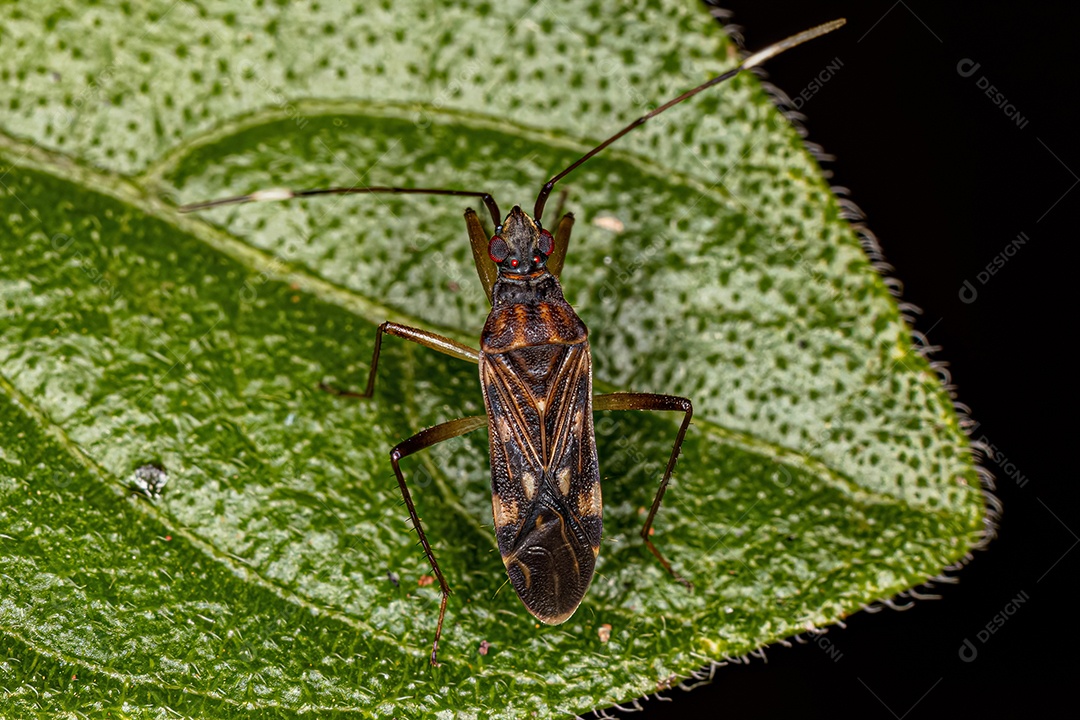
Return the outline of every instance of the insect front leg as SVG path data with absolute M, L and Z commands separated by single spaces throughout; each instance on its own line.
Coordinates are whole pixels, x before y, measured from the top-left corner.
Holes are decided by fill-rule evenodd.
M 470 208 L 464 214 L 475 266 L 489 304 L 492 302 L 492 289 L 498 274 L 497 268 L 489 253 L 490 236 L 485 230 L 475 211 Z M 495 220 L 498 227 L 499 220 Z
M 553 238 L 553 253 L 548 257 L 547 267 L 552 274 L 559 278 L 565 261 L 568 245 L 575 219 L 573 213 L 567 213 L 560 220 Z
M 397 336 L 454 357 L 474 363 L 479 363 L 479 352 L 449 338 L 420 329 L 391 322 L 385 322 L 378 327 L 366 390 L 362 392 L 345 391 L 320 382 L 319 388 L 340 396 L 366 398 L 372 397 L 383 335 L 387 334 Z
M 650 531 L 668 485 L 693 414 L 692 402 L 688 399 L 676 396 L 647 393 L 614 393 L 593 397 L 593 410 L 639 410 L 680 411 L 685 414 L 676 437 L 668 463 L 641 534 L 648 548 L 672 576 L 689 589 L 693 588 L 692 584 L 678 574 L 655 546 L 650 537 Z
M 394 447 L 390 453 L 391 462 L 407 509 L 424 551 L 440 586 L 442 595 L 438 620 L 430 660 L 432 666 L 438 666 L 437 651 L 440 638 L 450 590 L 429 543 L 416 510 L 404 477 L 399 466 L 400 459 L 441 442 L 462 435 L 486 425 L 487 416 L 473 416 L 446 422 L 424 430 L 411 437 Z

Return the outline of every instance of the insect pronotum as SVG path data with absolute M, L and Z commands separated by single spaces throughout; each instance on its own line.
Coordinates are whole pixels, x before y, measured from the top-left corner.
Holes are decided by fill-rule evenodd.
M 546 203 L 557 182 L 633 129 L 674 106 L 790 48 L 839 28 L 845 21 L 841 18 L 805 31 L 750 55 L 737 67 L 687 91 L 630 123 L 546 182 L 536 198 L 532 217 L 516 205 L 504 218 L 490 193 L 450 189 L 387 187 L 338 187 L 296 191 L 278 188 L 183 206 L 184 213 L 223 205 L 325 195 L 380 193 L 448 195 L 480 198 L 489 211 L 496 232 L 488 236 L 477 213 L 467 208 L 465 220 L 478 276 L 492 307 L 481 335 L 479 350 L 424 330 L 389 322 L 378 327 L 366 389 L 356 394 L 322 386 L 338 394 L 369 398 L 373 393 L 382 339 L 387 333 L 478 365 L 486 415 L 456 419 L 425 429 L 391 449 L 390 460 L 415 530 L 441 589 L 441 600 L 430 660 L 438 666 L 437 653 L 450 590 L 422 526 L 399 462 L 410 454 L 485 426 L 489 429 L 493 518 L 498 545 L 512 586 L 529 612 L 546 624 L 562 624 L 577 610 L 590 584 L 602 541 L 602 501 L 592 413 L 601 410 L 653 410 L 683 413 L 669 459 L 640 535 L 648 548 L 672 577 L 692 589 L 655 546 L 649 536 L 694 411 L 690 399 L 670 395 L 625 392 L 593 396 L 588 330 L 564 296 L 559 281 L 574 221 L 572 213 L 562 216 L 553 235 L 540 223 Z

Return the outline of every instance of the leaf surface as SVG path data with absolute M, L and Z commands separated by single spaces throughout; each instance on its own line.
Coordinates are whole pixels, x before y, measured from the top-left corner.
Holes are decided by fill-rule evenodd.
M 636 537 L 675 438 L 676 417 L 604 412 L 596 418 L 605 507 L 605 538 L 593 586 L 576 615 L 559 627 L 537 627 L 508 586 L 491 527 L 486 432 L 455 439 L 403 463 L 427 531 L 453 590 L 438 670 L 426 665 L 439 599 L 399 497 L 386 452 L 404 437 L 439 421 L 483 412 L 475 367 L 393 339 L 385 342 L 375 400 L 361 403 L 321 393 L 317 384 L 362 385 L 378 323 L 389 318 L 442 332 L 474 345 L 486 312 L 455 199 L 376 196 L 217 209 L 197 218 L 177 216 L 173 205 L 272 186 L 387 184 L 490 190 L 504 206 L 530 206 L 541 183 L 627 120 L 735 61 L 730 44 L 700 6 L 671 0 L 612 14 L 588 2 L 454 5 L 434 14 L 420 3 L 359 7 L 277 5 L 244 12 L 219 3 L 103 7 L 72 2 L 5 7 L 3 161 L 0 232 L 0 577 L 1 710 L 152 716 L 429 716 L 437 711 L 557 717 L 646 695 L 704 665 L 831 622 L 939 574 L 978 542 L 985 514 L 978 479 L 949 396 L 923 357 L 809 154 L 752 77 L 742 76 L 635 132 L 567 179 L 567 208 L 579 217 L 563 279 L 567 296 L 590 327 L 597 388 L 680 394 L 695 400 L 695 417 L 653 539 L 697 588 L 689 594 L 667 576 Z M 135 469 L 153 461 L 167 467 L 170 481 L 156 502 L 129 491 Z

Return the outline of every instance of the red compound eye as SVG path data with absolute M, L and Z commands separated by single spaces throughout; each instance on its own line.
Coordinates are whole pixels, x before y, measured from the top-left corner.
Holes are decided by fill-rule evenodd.
M 508 245 L 502 237 L 498 235 L 494 235 L 491 239 L 489 245 L 489 255 L 496 264 L 502 263 L 506 259 L 509 254 L 510 250 Z
M 545 256 L 549 256 L 553 252 L 554 246 L 553 238 L 550 232 L 541 229 L 539 241 L 539 249 Z

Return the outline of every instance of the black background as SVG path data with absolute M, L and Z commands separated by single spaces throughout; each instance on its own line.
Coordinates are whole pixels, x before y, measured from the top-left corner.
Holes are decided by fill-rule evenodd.
M 942 600 L 921 602 L 905 612 L 860 613 L 826 634 L 833 654 L 814 644 L 767 648 L 767 660 L 720 668 L 711 686 L 665 693 L 672 702 L 642 701 L 643 717 L 892 718 L 1059 716 L 1078 712 L 1073 684 L 1079 677 L 1073 590 L 1080 554 L 1074 547 L 1080 527 L 1075 464 L 1071 456 L 1076 358 L 1068 345 L 1076 329 L 1072 251 L 1080 155 L 1075 141 L 1080 12 L 1075 4 L 892 2 L 759 2 L 725 1 L 751 50 L 835 17 L 847 17 L 846 28 L 767 62 L 768 79 L 794 97 L 831 61 L 839 57 L 843 67 L 802 105 L 810 140 L 834 155 L 832 184 L 849 187 L 904 286 L 903 299 L 923 308 L 915 326 L 942 348 L 933 358 L 948 362 L 959 396 L 979 423 L 973 434 L 995 445 L 1000 462 L 986 459 L 1005 509 L 997 539 L 958 574 L 958 584 L 938 586 Z M 1023 231 L 1029 240 L 983 285 L 977 275 Z M 977 86 L 984 75 L 1028 122 L 1021 128 Z M 976 635 L 1021 592 L 1029 598 L 983 643 Z M 958 63 L 967 57 L 981 65 L 969 78 L 958 73 Z M 966 638 L 976 646 L 977 657 L 965 663 L 958 652 Z M 959 295 L 966 279 L 979 294 L 968 304 Z

